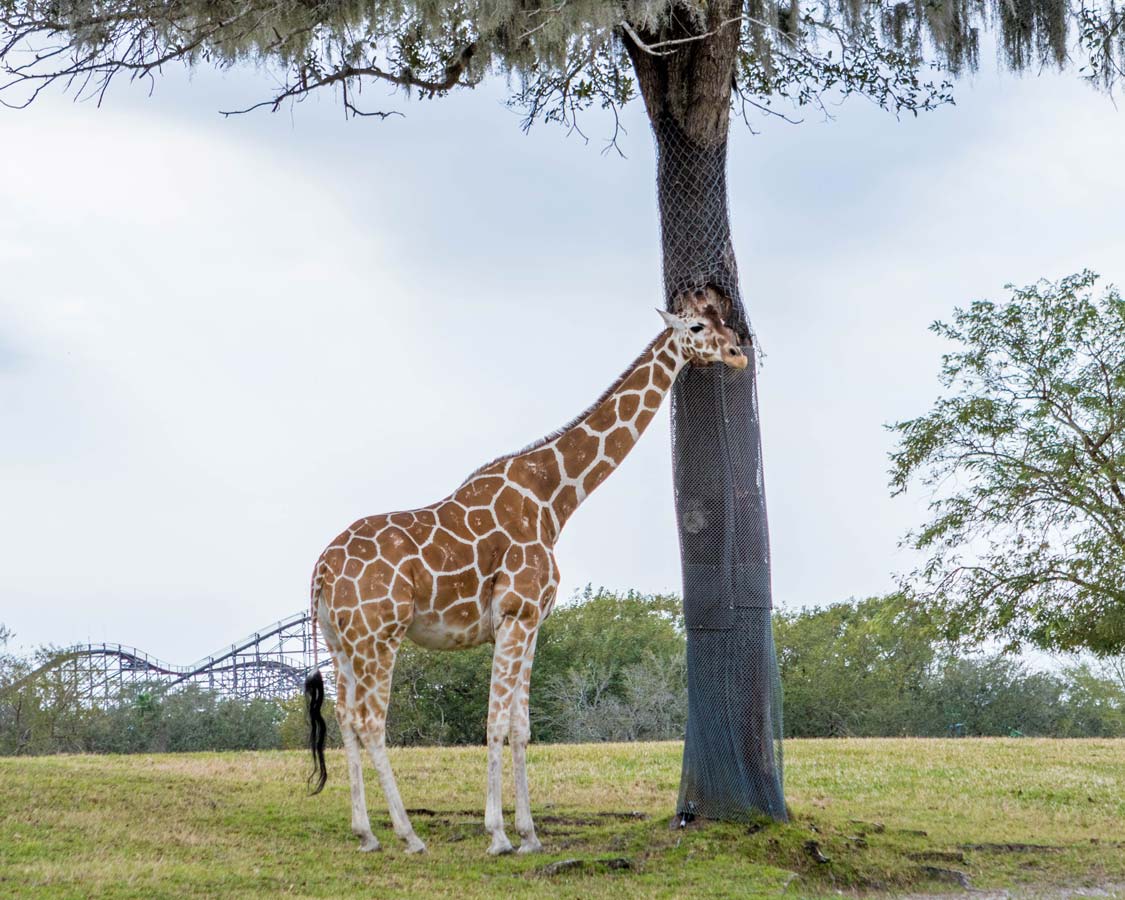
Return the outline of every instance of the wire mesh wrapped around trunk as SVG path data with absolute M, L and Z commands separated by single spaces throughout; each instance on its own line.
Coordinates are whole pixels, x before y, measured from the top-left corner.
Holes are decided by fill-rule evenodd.
M 681 550 L 688 661 L 688 719 L 677 813 L 682 816 L 745 821 L 764 814 L 784 821 L 781 693 L 771 622 L 770 563 L 755 366 L 739 371 L 720 365 L 686 368 L 673 388 L 672 409 L 674 484 Z M 711 286 L 731 301 L 728 322 L 742 338 L 748 356 L 754 360 L 748 317 L 741 303 L 727 208 L 725 144 L 708 148 L 691 141 L 672 120 L 663 119 L 655 127 L 658 152 L 658 190 L 661 215 L 665 289 L 670 310 L 684 293 Z

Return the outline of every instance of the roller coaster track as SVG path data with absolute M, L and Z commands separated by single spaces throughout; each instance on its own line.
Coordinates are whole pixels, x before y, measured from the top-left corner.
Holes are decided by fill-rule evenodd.
M 0 690 L 0 696 L 11 696 L 38 685 L 64 691 L 72 701 L 91 706 L 112 705 L 129 686 L 142 686 L 145 690 L 162 692 L 194 684 L 225 697 L 245 700 L 259 698 L 282 699 L 301 691 L 305 679 L 315 667 L 310 618 L 307 612 L 300 612 L 266 626 L 243 639 L 194 663 L 184 666 L 168 663 L 133 647 L 112 643 L 78 645 L 61 650 L 25 676 Z M 322 643 L 317 666 L 324 668 L 332 660 Z M 329 687 L 335 679 L 325 679 Z

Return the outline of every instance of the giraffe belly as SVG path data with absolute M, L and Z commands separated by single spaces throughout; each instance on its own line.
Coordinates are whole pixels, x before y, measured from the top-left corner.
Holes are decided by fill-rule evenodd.
M 434 611 L 416 613 L 405 635 L 416 644 L 428 649 L 445 650 L 468 649 L 493 640 L 492 630 L 487 620 L 482 621 L 474 608 L 472 621 L 466 622 L 457 621 L 467 617 L 455 608 L 444 615 Z

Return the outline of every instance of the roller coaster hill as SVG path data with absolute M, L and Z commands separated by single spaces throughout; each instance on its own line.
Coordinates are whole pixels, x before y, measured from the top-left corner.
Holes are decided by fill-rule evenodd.
M 77 704 L 93 707 L 111 707 L 132 688 L 160 692 L 172 691 L 195 685 L 225 699 L 286 699 L 301 691 L 306 678 L 315 668 L 330 665 L 330 657 L 322 642 L 315 656 L 310 616 L 305 611 L 282 619 L 188 666 L 176 665 L 160 660 L 134 647 L 111 643 L 79 645 L 59 650 L 31 672 L 1 690 L 0 694 L 11 696 L 40 682 L 65 687 L 67 695 Z M 335 679 L 327 678 L 326 685 L 331 686 Z

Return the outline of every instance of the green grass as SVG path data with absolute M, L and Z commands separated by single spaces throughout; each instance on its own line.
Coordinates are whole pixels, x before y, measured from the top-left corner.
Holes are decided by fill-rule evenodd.
M 485 774 L 483 748 L 402 749 L 391 753 L 403 795 L 430 853 L 408 858 L 391 832 L 376 780 L 369 771 L 368 797 L 383 853 L 361 854 L 349 830 L 346 776 L 341 753 L 331 754 L 329 787 L 318 797 L 304 796 L 305 756 L 290 752 L 101 757 L 0 758 L 0 898 L 349 897 L 679 897 L 817 896 L 844 892 L 959 892 L 952 871 L 966 873 L 975 888 L 1001 887 L 1036 896 L 1066 896 L 1073 887 L 1125 895 L 1125 740 L 905 740 L 791 741 L 786 744 L 786 782 L 793 823 L 759 828 L 712 824 L 677 832 L 667 828 L 679 778 L 679 744 L 532 746 L 530 761 L 533 806 L 546 852 L 538 856 L 489 858 L 482 824 Z M 564 858 L 588 861 L 588 865 L 552 876 L 536 870 Z M 628 859 L 629 869 L 610 868 L 606 859 Z M 810 840 L 829 861 L 817 863 Z M 1001 846 L 1043 845 L 1044 850 Z

